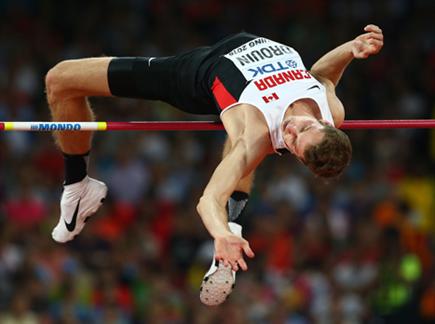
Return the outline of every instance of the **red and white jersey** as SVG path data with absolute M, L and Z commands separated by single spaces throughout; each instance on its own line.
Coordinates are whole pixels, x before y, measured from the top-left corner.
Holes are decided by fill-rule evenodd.
M 222 107 L 221 115 L 226 111 L 239 104 L 248 104 L 254 106 L 262 112 L 268 125 L 273 148 L 277 150 L 285 147 L 282 135 L 281 124 L 287 108 L 295 101 L 305 98 L 314 100 L 319 107 L 322 118 L 334 125 L 333 118 L 327 100 L 325 87 L 311 75 L 306 69 L 299 54 L 292 48 L 265 38 L 260 37 L 247 42 L 223 56 L 232 62 L 243 75 L 247 82 L 236 102 L 229 103 L 227 107 Z

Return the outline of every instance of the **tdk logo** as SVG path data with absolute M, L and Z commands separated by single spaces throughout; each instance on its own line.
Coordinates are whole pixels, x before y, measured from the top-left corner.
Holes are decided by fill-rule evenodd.
M 297 67 L 297 62 L 293 60 L 288 60 L 284 62 L 286 63 L 279 62 L 266 64 L 258 67 L 248 69 L 248 71 L 252 72 L 254 74 L 250 77 L 254 78 L 258 75 L 260 75 L 277 72 L 290 69 L 293 69 Z
M 293 60 L 288 60 L 284 63 L 287 63 L 285 64 L 291 68 L 296 68 L 297 66 L 297 62 Z
M 81 129 L 81 125 L 78 123 L 48 123 L 42 124 L 44 123 L 41 123 L 37 124 L 31 125 L 31 129 L 33 130 L 44 131 L 77 131 Z

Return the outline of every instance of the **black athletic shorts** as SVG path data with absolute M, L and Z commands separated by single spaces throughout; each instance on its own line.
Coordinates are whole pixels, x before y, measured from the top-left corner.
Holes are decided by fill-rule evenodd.
M 124 57 L 111 59 L 108 70 L 108 79 L 110 90 L 114 96 L 164 101 L 186 112 L 196 114 L 219 115 L 221 111 L 219 103 L 215 97 L 219 97 L 225 101 L 225 97 L 238 98 L 248 82 L 231 61 L 222 56 L 248 41 L 259 37 L 248 33 L 242 32 L 226 38 L 212 46 L 197 48 L 193 50 L 176 56 L 151 58 L 145 57 Z

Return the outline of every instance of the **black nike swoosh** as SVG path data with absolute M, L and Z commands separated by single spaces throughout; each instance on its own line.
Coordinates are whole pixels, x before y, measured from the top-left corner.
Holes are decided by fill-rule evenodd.
M 71 221 L 72 222 L 68 223 L 65 221 L 64 220 L 67 229 L 68 231 L 73 232 L 76 226 L 76 222 L 79 208 L 80 203 L 80 199 L 79 199 Z
M 312 86 L 306 90 L 310 90 L 315 88 L 319 89 L 321 88 L 317 85 L 314 85 Z

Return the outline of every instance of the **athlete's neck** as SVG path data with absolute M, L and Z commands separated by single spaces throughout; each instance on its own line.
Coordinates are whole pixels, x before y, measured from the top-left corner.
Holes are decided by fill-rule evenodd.
M 316 119 L 321 119 L 320 110 L 316 103 L 312 100 L 308 99 L 301 99 L 294 102 L 288 107 L 284 117 L 299 116 L 307 116 L 312 117 Z

